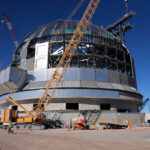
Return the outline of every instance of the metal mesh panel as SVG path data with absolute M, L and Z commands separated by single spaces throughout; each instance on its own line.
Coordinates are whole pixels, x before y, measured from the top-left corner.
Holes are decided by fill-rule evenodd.
M 120 73 L 120 83 L 124 85 L 128 85 L 128 79 L 127 75 Z
M 112 71 L 108 71 L 109 81 L 112 83 L 120 83 L 119 73 Z
M 130 77 L 128 77 L 128 80 L 129 86 L 133 87 L 137 89 L 137 84 L 135 79 Z
M 96 69 L 95 75 L 96 73 L 96 79 L 94 80 L 99 81 L 108 82 L 108 71 L 103 69 L 104 70 L 100 69 Z

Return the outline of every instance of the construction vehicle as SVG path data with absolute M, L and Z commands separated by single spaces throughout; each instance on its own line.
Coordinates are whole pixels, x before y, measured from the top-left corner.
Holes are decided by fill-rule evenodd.
M 77 118 L 73 118 L 71 121 L 71 128 L 75 129 L 73 130 L 78 129 L 88 129 L 87 122 L 87 120 L 83 117 L 79 117 Z
M 91 0 L 86 10 L 73 35 L 70 41 L 61 58 L 51 78 L 50 79 L 48 84 L 44 92 L 39 100 L 38 104 L 35 110 L 35 113 L 29 111 L 19 104 L 9 96 L 6 96 L 6 98 L 14 104 L 21 108 L 22 110 L 26 112 L 28 116 L 22 117 L 16 117 L 15 120 L 18 123 L 23 124 L 27 123 L 34 124 L 44 124 L 45 120 L 43 117 L 42 113 L 50 102 L 52 101 L 53 97 L 58 86 L 61 81 L 64 74 L 70 63 L 73 56 L 74 56 L 75 52 L 78 47 L 83 36 L 95 12 L 97 7 L 100 2 L 100 0 Z M 52 88 L 51 92 L 49 94 L 48 92 L 49 88 Z

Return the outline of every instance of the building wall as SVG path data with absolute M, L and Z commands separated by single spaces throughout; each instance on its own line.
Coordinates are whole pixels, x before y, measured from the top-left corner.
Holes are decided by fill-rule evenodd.
M 76 110 L 82 110 L 80 111 L 85 110 L 104 110 L 101 108 L 101 104 L 110 104 L 110 109 L 109 107 L 108 111 L 112 111 L 116 112 L 120 110 L 126 110 L 126 112 L 135 112 L 137 111 L 137 107 L 136 105 L 132 105 L 129 103 L 127 103 L 123 102 L 125 103 L 110 101 L 109 99 L 109 101 L 99 100 L 94 100 L 94 101 L 79 99 L 81 100 L 60 100 L 60 103 L 59 100 L 53 100 L 53 102 L 52 102 L 46 107 L 45 111 L 60 110 L 70 110 L 68 109 L 67 109 L 66 105 L 69 104 L 78 104 L 78 109 Z M 30 111 L 33 110 L 33 105 L 38 103 L 38 101 L 34 102 L 35 103 L 30 103 L 30 100 L 28 104 L 21 104 L 23 107 Z M 7 105 L 9 106 L 5 108 L 13 109 L 12 108 L 12 106 L 16 106 L 14 105 Z M 18 107 L 17 111 L 24 111 Z M 74 110 L 73 108 L 72 111 Z
M 47 119 L 59 120 L 61 123 L 66 124 L 64 125 L 70 124 L 71 119 L 76 118 L 83 116 L 89 121 L 96 120 L 96 124 L 98 125 L 100 123 L 104 122 L 108 123 L 123 124 L 127 124 L 129 123 L 131 127 L 140 126 L 144 126 L 144 114 L 140 113 L 119 113 L 111 111 L 99 111 L 93 110 L 95 111 L 80 111 L 82 112 L 74 111 L 61 111 L 55 112 L 53 111 L 45 112 Z
M 145 113 L 145 121 L 147 124 L 149 119 L 150 121 L 150 113 Z

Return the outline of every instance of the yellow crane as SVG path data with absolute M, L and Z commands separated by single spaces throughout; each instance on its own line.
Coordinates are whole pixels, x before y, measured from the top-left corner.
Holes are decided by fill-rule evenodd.
M 28 122 L 39 121 L 41 120 L 41 117 L 40 117 L 42 113 L 45 109 L 46 107 L 51 101 L 52 100 L 56 90 L 63 77 L 65 72 L 69 65 L 73 56 L 74 56 L 75 52 L 76 51 L 85 32 L 95 12 L 97 7 L 100 2 L 100 0 L 91 0 L 86 10 L 83 15 L 82 19 L 80 21 L 72 37 L 59 62 L 51 78 L 50 79 L 48 84 L 40 99 L 39 100 L 36 110 L 36 113 L 34 114 L 23 107 L 10 97 L 8 96 L 6 96 L 6 98 L 25 111 L 29 116 L 24 118 L 24 122 Z M 51 88 L 51 90 L 49 93 L 49 89 Z M 17 122 L 20 122 L 19 118 L 18 119 L 19 121 Z

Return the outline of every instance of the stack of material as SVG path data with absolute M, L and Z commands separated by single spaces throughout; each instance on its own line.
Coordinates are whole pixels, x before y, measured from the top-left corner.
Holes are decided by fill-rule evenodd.
M 10 123 L 8 122 L 13 121 L 18 117 L 18 113 L 17 110 L 9 109 L 2 109 L 1 120 L 1 122 L 6 123 Z

